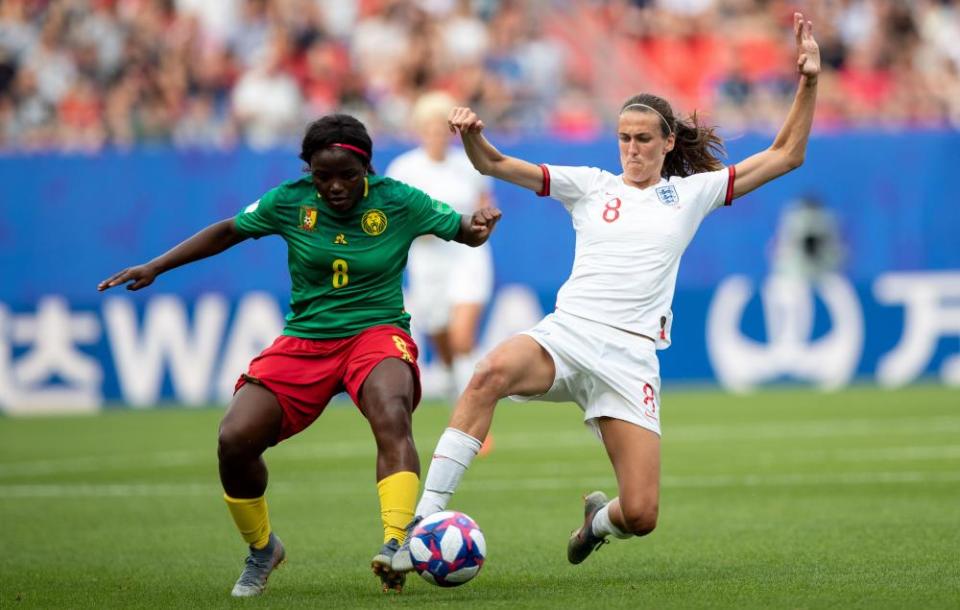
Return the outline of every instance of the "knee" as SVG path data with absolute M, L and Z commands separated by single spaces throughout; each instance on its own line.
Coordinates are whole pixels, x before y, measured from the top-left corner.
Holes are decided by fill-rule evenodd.
M 221 423 L 218 435 L 218 457 L 221 462 L 228 462 L 259 457 L 266 447 L 259 447 L 252 437 L 239 427 Z
M 621 500 L 621 509 L 623 517 L 624 525 L 628 533 L 638 536 L 643 536 L 652 532 L 656 527 L 658 516 L 658 505 L 656 501 L 644 501 L 625 503 Z
M 495 354 L 484 357 L 476 366 L 468 387 L 481 392 L 495 395 L 498 399 L 506 394 L 510 383 L 509 370 L 505 361 Z
M 410 396 L 394 395 L 375 395 L 371 394 L 366 405 L 365 413 L 375 437 L 379 444 L 402 440 L 412 436 L 412 400 Z
M 406 438 L 412 436 L 412 426 L 411 407 L 408 400 L 400 399 L 396 399 L 386 403 L 380 411 L 380 415 L 375 423 L 375 427 L 379 430 L 384 432 L 384 435 L 390 438 Z

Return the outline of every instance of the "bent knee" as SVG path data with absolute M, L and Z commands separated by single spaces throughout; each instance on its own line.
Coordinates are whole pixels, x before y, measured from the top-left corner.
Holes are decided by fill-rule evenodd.
M 504 359 L 493 355 L 482 358 L 475 367 L 473 375 L 468 385 L 470 389 L 496 395 L 497 398 L 505 396 L 509 388 L 511 376 L 511 372 Z
M 658 507 L 656 503 L 650 504 L 643 504 L 636 506 L 621 506 L 625 528 L 630 533 L 636 536 L 643 536 L 649 534 L 656 528 L 658 516 Z
M 218 456 L 221 461 L 226 461 L 256 457 L 263 453 L 266 448 L 259 443 L 250 435 L 240 428 L 221 424 L 218 435 Z
M 405 438 L 412 435 L 412 409 L 411 400 L 406 397 L 399 397 L 381 402 L 366 412 L 371 428 L 378 443 L 387 442 L 395 438 Z

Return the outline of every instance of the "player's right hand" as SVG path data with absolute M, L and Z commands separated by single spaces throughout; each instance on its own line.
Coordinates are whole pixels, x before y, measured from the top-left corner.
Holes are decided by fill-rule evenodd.
M 482 132 L 484 125 L 475 112 L 467 107 L 454 107 L 450 112 L 448 116 L 448 125 L 451 133 L 458 133 L 462 134 L 473 133 L 478 133 Z
M 152 284 L 158 273 L 156 269 L 150 264 L 146 264 L 128 268 L 117 273 L 98 284 L 97 291 L 103 291 L 128 282 L 133 282 L 127 285 L 127 289 L 133 291 L 142 289 Z

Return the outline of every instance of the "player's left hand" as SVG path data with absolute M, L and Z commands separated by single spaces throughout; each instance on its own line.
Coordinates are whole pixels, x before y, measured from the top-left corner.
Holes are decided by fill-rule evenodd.
M 497 222 L 501 219 L 502 213 L 500 210 L 494 207 L 486 207 L 478 210 L 471 216 L 470 231 L 474 236 L 484 241 L 488 238 Z
M 798 54 L 797 65 L 798 72 L 809 79 L 816 80 L 821 68 L 820 54 L 818 45 L 812 34 L 812 25 L 811 21 L 805 21 L 802 13 L 796 12 L 794 16 L 794 30 Z

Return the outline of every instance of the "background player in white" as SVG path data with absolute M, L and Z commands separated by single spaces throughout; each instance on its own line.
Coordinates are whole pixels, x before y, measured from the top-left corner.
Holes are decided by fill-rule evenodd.
M 680 257 L 707 213 L 802 165 L 814 114 L 820 59 L 810 22 L 797 12 L 794 17 L 799 85 L 792 107 L 772 146 L 726 169 L 715 156 L 720 141 L 710 128 L 676 120 L 668 103 L 654 95 L 635 96 L 623 106 L 617 125 L 622 172 L 619 176 L 595 168 L 539 166 L 502 154 L 482 136 L 483 124 L 469 108 L 456 108 L 450 115 L 450 127 L 459 131 L 470 159 L 479 171 L 560 200 L 571 214 L 576 234 L 576 255 L 571 275 L 558 294 L 557 309 L 529 332 L 505 340 L 480 362 L 435 450 L 416 515 L 423 517 L 444 509 L 488 431 L 498 398 L 515 395 L 551 400 L 574 400 L 585 412 L 585 421 L 599 432 L 617 477 L 619 496 L 608 502 L 602 491 L 586 495 L 584 524 L 568 540 L 568 560 L 579 564 L 610 535 L 620 538 L 649 534 L 657 524 L 660 478 L 659 367 L 655 349 L 669 345 L 670 308 Z M 393 570 L 412 569 L 409 546 L 394 555 Z
M 424 236 L 415 241 L 410 248 L 407 267 L 409 282 L 408 304 L 416 326 L 426 332 L 447 374 L 447 388 L 454 402 L 465 388 L 473 372 L 475 362 L 474 353 L 479 322 L 493 289 L 493 263 L 489 243 L 476 248 L 451 248 L 446 242 L 432 236 Z M 418 147 L 400 155 L 387 167 L 386 175 L 418 188 L 437 200 L 446 202 L 460 214 L 471 214 L 478 209 L 491 206 L 491 179 L 478 173 L 461 148 L 451 146 L 451 135 L 446 118 L 457 103 L 448 93 L 436 91 L 421 96 L 413 106 L 412 125 L 419 141 Z

